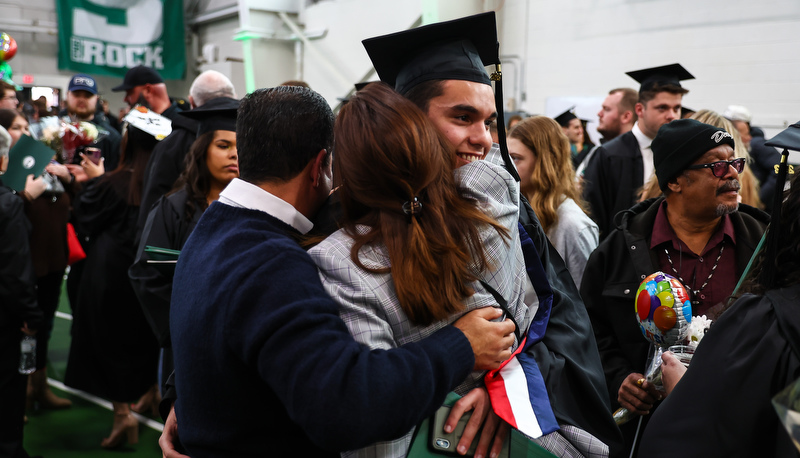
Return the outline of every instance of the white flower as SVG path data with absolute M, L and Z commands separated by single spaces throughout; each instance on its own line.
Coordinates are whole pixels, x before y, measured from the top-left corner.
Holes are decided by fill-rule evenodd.
M 84 135 L 87 140 L 92 141 L 96 140 L 98 136 L 98 131 L 95 125 L 89 122 L 82 121 L 80 124 L 80 128 Z
M 713 322 L 704 315 L 700 316 L 694 316 L 689 326 L 687 338 L 687 345 L 695 350 Z

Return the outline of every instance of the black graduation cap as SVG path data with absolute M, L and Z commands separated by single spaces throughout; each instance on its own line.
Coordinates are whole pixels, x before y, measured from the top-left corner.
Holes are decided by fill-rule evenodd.
M 574 119 L 579 119 L 574 113 L 575 106 L 572 106 L 564 112 L 553 118 L 560 126 L 565 127 L 569 125 L 570 121 Z
M 681 110 L 681 119 L 686 118 L 690 116 L 691 114 L 696 113 L 696 110 L 690 108 L 682 105 Z
M 380 79 L 403 95 L 420 83 L 432 80 L 462 80 L 490 85 L 495 80 L 495 100 L 498 126 L 505 126 L 500 65 L 495 13 L 494 11 L 424 26 L 395 33 L 367 39 L 362 42 Z M 509 173 L 519 182 L 519 176 L 507 152 L 505 129 L 501 128 L 498 132 L 501 153 Z M 490 77 L 485 67 L 496 64 L 496 70 Z
M 788 156 L 790 150 L 800 151 L 800 120 L 766 142 L 765 145 L 783 149 L 780 163 L 778 168 L 772 210 L 769 227 L 766 236 L 766 243 L 764 259 L 769 260 L 775 259 L 781 238 L 780 224 L 785 183 L 788 172 Z M 767 289 L 772 288 L 775 276 L 775 265 L 771 262 L 765 262 L 759 278 L 759 283 Z
M 492 84 L 484 66 L 499 63 L 495 13 L 490 12 L 444 22 L 438 23 L 377 37 L 367 39 L 362 42 L 381 80 L 395 88 L 399 93 L 404 94 L 421 82 L 438 79 L 451 80 L 464 80 L 487 84 Z
M 662 85 L 670 84 L 678 87 L 682 87 L 679 81 L 695 78 L 682 65 L 675 63 L 673 64 L 628 72 L 626 74 L 641 84 L 640 88 L 640 92 L 652 90 L 655 84 Z
M 221 130 L 236 131 L 236 124 L 237 112 L 239 105 L 239 100 L 227 97 L 218 97 L 210 100 L 201 106 L 189 111 L 183 111 L 178 114 L 198 121 L 198 125 L 197 136 L 216 130 Z

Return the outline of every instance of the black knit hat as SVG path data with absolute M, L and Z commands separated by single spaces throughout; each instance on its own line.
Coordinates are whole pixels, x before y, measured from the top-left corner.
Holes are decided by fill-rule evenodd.
M 679 119 L 666 124 L 661 127 L 651 145 L 656 175 L 658 179 L 660 189 L 664 191 L 667 187 L 669 181 L 683 171 L 702 155 L 715 147 L 726 144 L 734 148 L 735 144 L 732 136 L 725 130 L 691 119 Z

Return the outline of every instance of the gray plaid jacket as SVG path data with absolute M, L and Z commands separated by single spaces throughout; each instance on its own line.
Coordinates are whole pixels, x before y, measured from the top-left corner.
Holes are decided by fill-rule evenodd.
M 412 324 L 401 308 L 397 299 L 391 275 L 368 272 L 356 266 L 351 257 L 352 239 L 340 229 L 308 252 L 319 268 L 322 282 L 328 293 L 338 303 L 341 317 L 356 340 L 374 349 L 389 349 L 420 340 L 456 320 L 459 316 L 427 326 Z M 524 300 L 527 278 L 518 232 L 519 192 L 517 183 L 503 167 L 484 161 L 477 161 L 456 169 L 457 181 L 463 196 L 477 200 L 483 211 L 509 230 L 509 239 L 504 239 L 493 228 L 485 227 L 480 230 L 483 246 L 494 270 L 476 273 L 503 296 L 521 329 L 525 330 L 532 316 Z M 406 456 L 413 430 L 403 437 L 393 441 L 379 443 L 352 453 L 353 456 Z M 358 254 L 363 265 L 372 268 L 383 268 L 391 265 L 384 245 L 364 246 Z M 466 311 L 496 305 L 496 300 L 476 281 L 472 286 L 476 293 L 465 301 Z M 461 395 L 482 384 L 483 372 L 474 372 L 454 390 Z

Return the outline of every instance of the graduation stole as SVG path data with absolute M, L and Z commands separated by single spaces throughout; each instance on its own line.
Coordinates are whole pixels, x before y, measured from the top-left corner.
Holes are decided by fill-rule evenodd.
M 511 358 L 503 363 L 498 369 L 488 372 L 484 378 L 494 411 L 499 417 L 524 434 L 533 438 L 537 438 L 560 429 L 552 409 L 542 375 L 534 358 L 527 350 L 536 343 L 541 341 L 544 336 L 549 319 L 553 300 L 553 291 L 548 281 L 536 247 L 522 225 L 519 222 L 520 238 L 527 272 L 539 301 L 539 307 L 523 339 Z

